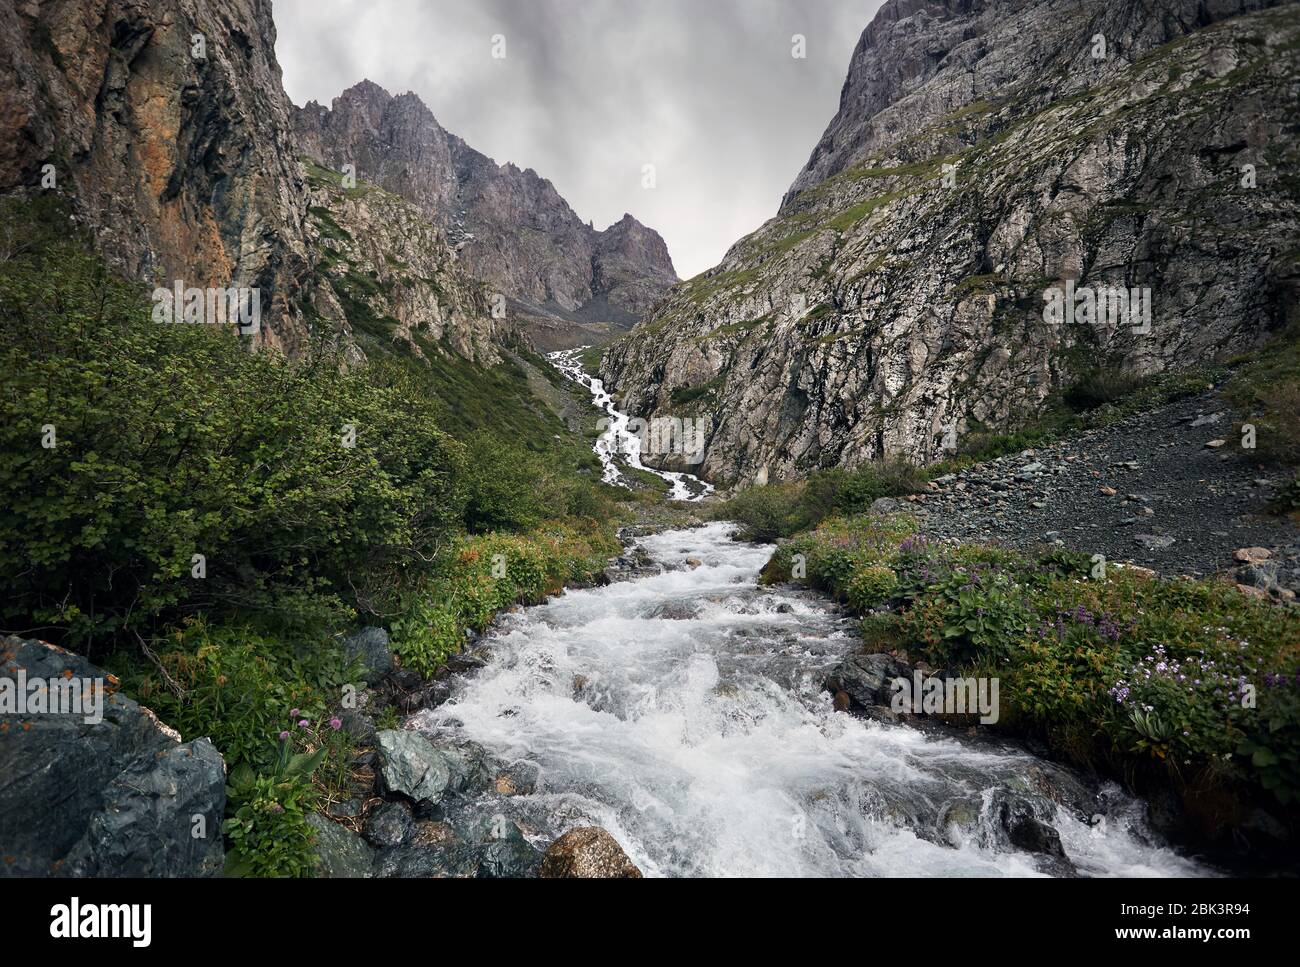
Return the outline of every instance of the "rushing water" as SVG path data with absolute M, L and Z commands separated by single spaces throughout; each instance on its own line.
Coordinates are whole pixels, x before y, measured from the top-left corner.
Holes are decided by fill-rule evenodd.
M 548 358 L 554 366 L 568 378 L 584 386 L 592 395 L 594 405 L 607 414 L 607 427 L 592 447 L 602 462 L 604 483 L 627 486 L 624 475 L 618 466 L 618 458 L 622 459 L 628 467 L 654 474 L 671 484 L 669 497 L 674 500 L 697 501 L 713 493 L 713 486 L 688 473 L 663 471 L 645 466 L 641 461 L 642 441 L 639 436 L 629 430 L 630 417 L 616 409 L 601 380 L 585 373 L 577 357 L 587 346 L 550 353 Z
M 1145 827 L 1140 805 L 1112 788 L 1089 792 L 1086 809 L 1057 808 L 1031 791 L 1044 776 L 1059 786 L 1074 781 L 1063 771 L 1015 748 L 872 722 L 835 711 L 820 684 L 839 658 L 860 643 L 854 623 L 810 591 L 757 587 L 756 576 L 773 548 L 732 541 L 727 523 L 648 536 L 639 543 L 668 570 L 656 575 L 565 595 L 501 618 L 486 641 L 491 657 L 486 667 L 457 681 L 450 702 L 417 715 L 411 723 L 443 740 L 477 742 L 501 760 L 536 770 L 534 794 L 470 802 L 464 809 L 505 813 L 541 845 L 573 826 L 597 824 L 610 831 L 647 875 L 763 876 L 1016 875 L 1069 874 L 1071 866 L 1011 847 L 997 825 L 997 804 L 1008 789 L 1024 792 L 1050 817 L 1074 870 L 1086 875 L 1185 875 L 1209 872 L 1157 843 Z

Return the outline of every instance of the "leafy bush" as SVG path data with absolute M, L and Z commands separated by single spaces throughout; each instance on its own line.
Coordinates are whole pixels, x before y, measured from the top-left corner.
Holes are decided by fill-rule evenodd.
M 270 352 L 250 353 L 223 327 L 153 324 L 143 292 L 111 275 L 75 241 L 60 240 L 34 246 L 0 264 L 0 583 L 7 591 L 0 616 L 11 627 L 53 631 L 69 645 L 87 650 L 95 640 L 130 634 L 201 609 L 209 614 L 272 615 L 290 626 L 323 625 L 348 611 L 350 589 L 402 570 L 431 555 L 460 521 L 462 448 L 440 431 L 406 375 L 378 367 L 349 375 L 328 355 L 297 366 Z M 356 426 L 355 446 L 344 446 L 345 426 Z
M 392 644 L 404 663 L 425 675 L 430 675 L 464 644 L 466 630 L 484 631 L 496 613 L 517 603 L 536 604 L 557 593 L 567 584 L 591 582 L 602 571 L 608 557 L 618 552 L 619 545 L 610 528 L 595 523 L 553 522 L 521 535 L 493 534 L 460 538 L 437 565 L 435 572 L 407 595 L 402 614 L 392 625 Z
M 770 542 L 780 537 L 786 536 L 807 525 L 800 508 L 801 484 L 774 484 L 747 488 L 736 495 L 717 511 L 719 517 L 735 521 L 742 525 L 744 538 L 752 541 Z
M 814 526 L 830 516 L 861 513 L 880 497 L 896 497 L 918 492 L 924 485 L 925 475 L 922 470 L 904 461 L 891 459 L 873 462 L 850 471 L 839 468 L 820 470 L 810 475 L 805 481 L 764 485 L 744 489 L 715 511 L 718 517 L 739 522 L 743 528 L 743 536 L 748 540 L 768 542 Z
M 889 567 L 882 565 L 871 565 L 858 570 L 849 581 L 846 591 L 847 602 L 855 609 L 864 612 L 887 602 L 898 587 L 897 575 Z
M 232 771 L 226 788 L 231 814 L 222 826 L 230 846 L 226 859 L 226 875 L 244 877 L 307 877 L 313 874 L 316 861 L 313 830 L 306 820 L 317 798 L 308 780 L 319 764 L 324 752 L 294 754 L 286 740 L 273 772 L 259 775 L 245 765 Z
M 1283 513 L 1292 513 L 1300 511 L 1300 476 L 1297 476 L 1284 485 L 1280 489 L 1273 502 L 1273 508 Z
M 1253 417 L 1256 434 L 1256 448 L 1253 455 L 1266 462 L 1292 467 L 1300 465 L 1300 397 L 1300 378 L 1281 379 L 1260 389 L 1258 393 L 1258 416 Z
M 805 504 L 810 509 L 814 524 L 832 513 L 850 515 L 865 512 L 875 500 L 885 497 L 896 497 L 919 492 L 924 486 L 926 477 L 922 470 L 903 460 L 892 459 L 872 462 L 850 471 L 835 469 L 821 471 L 810 478 L 806 489 Z
M 1224 387 L 1224 396 L 1255 428 L 1256 446 L 1254 451 L 1246 451 L 1254 459 L 1290 467 L 1300 466 L 1300 422 L 1295 418 L 1300 411 L 1300 323 L 1294 323 L 1277 335 L 1262 349 L 1247 359 Z
M 1117 367 L 1106 367 L 1092 370 L 1067 389 L 1064 395 L 1065 404 L 1078 411 L 1089 411 L 1106 404 L 1115 402 L 1134 393 L 1144 384 L 1143 377 Z
M 212 626 L 202 619 L 191 619 L 164 639 L 154 642 L 151 650 L 157 665 L 128 652 L 114 656 L 110 664 L 121 670 L 125 689 L 187 738 L 209 736 L 231 766 L 245 764 L 259 772 L 270 768 L 280 759 L 283 732 L 298 735 L 300 720 L 314 724 L 313 737 L 335 708 L 346 685 L 361 681 L 361 668 L 347 661 L 333 642 L 318 641 L 296 647 L 258 633 L 246 626 Z M 349 760 L 351 751 L 341 744 L 330 758 L 330 766 L 336 770 Z
M 407 663 L 430 673 L 503 606 L 542 599 L 568 581 L 590 579 L 616 550 L 608 490 L 576 475 L 596 462 L 579 440 L 559 438 L 555 417 L 538 411 L 517 363 L 485 370 L 426 343 L 424 361 L 379 351 L 364 369 L 346 369 L 328 352 L 292 364 L 273 352 L 250 352 L 229 329 L 153 323 L 145 292 L 115 277 L 73 232 L 56 200 L 0 201 L 0 583 L 0 623 L 88 652 L 103 651 L 129 691 L 187 737 L 210 736 L 232 769 L 226 826 L 232 874 L 308 875 L 312 861 L 308 815 L 315 803 L 348 787 L 354 748 L 336 713 L 344 686 L 360 679 L 333 639 L 360 612 L 397 617 L 391 634 Z M 467 528 L 529 529 L 528 535 L 463 536 Z M 468 431 L 468 448 L 438 429 L 441 421 Z M 574 512 L 594 519 L 561 524 L 544 522 Z M 503 554 L 504 576 L 490 574 L 493 553 Z M 475 433 L 490 423 L 500 434 Z
M 464 515 L 465 527 L 474 534 L 498 530 L 522 531 L 537 527 L 541 522 L 569 516 L 608 519 L 614 515 L 614 504 L 604 488 L 569 472 L 553 457 L 536 454 L 506 443 L 494 434 L 479 431 L 467 440 L 464 477 L 466 494 Z

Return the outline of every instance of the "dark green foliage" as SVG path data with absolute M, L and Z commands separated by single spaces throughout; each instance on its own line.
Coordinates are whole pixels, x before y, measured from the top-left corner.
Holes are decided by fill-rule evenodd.
M 403 373 L 379 369 L 343 375 L 332 357 L 292 366 L 272 353 L 248 353 L 231 330 L 211 326 L 153 323 L 142 291 L 111 276 L 75 241 L 48 240 L 0 263 L 0 438 L 0 585 L 6 589 L 2 618 L 7 628 L 54 630 L 71 645 L 84 648 L 96 639 L 129 633 L 190 611 L 273 615 L 292 625 L 345 610 L 348 589 L 426 557 L 460 520 L 462 448 L 440 430 Z M 356 427 L 355 447 L 343 445 L 347 424 Z M 198 577 L 195 555 L 202 555 L 206 576 Z
M 306 819 L 318 797 L 309 780 L 324 757 L 325 749 L 296 753 L 288 739 L 281 742 L 278 757 L 273 769 L 259 774 L 244 764 L 231 771 L 227 792 L 231 814 L 223 826 L 230 847 L 226 859 L 226 875 L 258 877 L 305 877 L 313 875 L 315 863 L 314 833 Z
M 483 632 L 497 612 L 516 603 L 537 604 L 569 583 L 590 583 L 620 546 L 608 527 L 597 523 L 574 521 L 566 523 L 552 522 L 524 534 L 492 534 L 463 538 L 452 547 L 424 583 L 407 596 L 401 608 L 402 614 L 392 625 L 394 647 L 404 663 L 424 675 L 430 675 L 463 645 L 466 631 Z
M 329 353 L 291 364 L 273 352 L 253 352 L 229 329 L 152 322 L 147 291 L 114 277 L 74 232 L 56 201 L 0 202 L 0 616 L 0 627 L 105 655 L 131 693 L 189 738 L 210 735 L 231 769 L 226 833 L 233 875 L 309 876 L 314 860 L 308 814 L 322 801 L 349 793 L 355 751 L 338 717 L 345 687 L 360 682 L 333 639 L 362 612 L 366 623 L 389 620 L 395 646 L 413 668 L 430 672 L 505 605 L 542 599 L 570 580 L 590 580 L 617 548 L 612 529 L 615 510 L 606 489 L 573 472 L 596 462 L 585 445 L 536 402 L 515 363 L 486 370 L 426 342 L 426 361 L 409 352 L 372 352 L 369 366 L 345 368 Z M 500 534 L 465 539 L 465 528 L 531 528 L 571 513 L 601 521 L 545 525 L 522 539 Z M 506 577 L 485 577 L 475 540 L 506 555 Z M 370 345 L 393 349 L 385 320 L 371 319 Z M 364 297 L 377 282 L 351 271 L 351 290 Z
M 1064 400 L 1075 411 L 1090 411 L 1108 403 L 1113 403 L 1131 394 L 1144 384 L 1141 377 L 1117 367 L 1107 367 L 1092 370 L 1065 391 Z
M 918 492 L 924 484 L 925 475 L 922 470 L 904 461 L 892 459 L 872 462 L 852 470 L 832 468 L 815 472 L 804 481 L 750 487 L 740 492 L 717 511 L 719 518 L 737 521 L 743 525 L 746 540 L 771 541 L 814 526 L 831 515 L 861 513 L 880 497 L 896 497 Z
M 1255 449 L 1242 452 L 1252 459 L 1271 464 L 1294 468 L 1300 465 L 1300 323 L 1295 323 L 1279 334 L 1235 373 L 1224 389 L 1224 395 L 1242 414 L 1242 422 L 1254 427 Z M 1241 440 L 1242 426 L 1235 428 L 1235 434 Z M 1289 509 L 1296 509 L 1297 502 L 1292 500 Z M 1280 508 L 1288 509 L 1285 497 Z

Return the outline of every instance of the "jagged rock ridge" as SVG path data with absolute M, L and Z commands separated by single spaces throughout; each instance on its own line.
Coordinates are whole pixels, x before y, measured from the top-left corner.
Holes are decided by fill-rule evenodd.
M 1300 192 L 1294 112 L 1300 80 L 1300 8 L 1258 2 L 1114 4 L 1096 0 L 949 2 L 890 0 L 862 35 L 844 87 L 840 110 L 773 219 L 734 246 L 719 266 L 682 285 L 655 315 L 605 354 L 601 372 L 633 415 L 705 416 L 714 422 L 702 470 L 712 480 L 753 483 L 897 453 L 922 463 L 943 455 L 945 442 L 978 430 L 1012 427 L 1092 369 L 1157 372 L 1248 349 L 1286 321 L 1300 286 Z M 1043 293 L 1070 280 L 1083 287 L 1120 285 L 1151 290 L 1152 326 L 1046 323 Z M 1095 57 L 1097 34 L 1106 38 L 1105 57 Z
M 510 163 L 499 165 L 444 129 L 421 99 L 411 92 L 395 96 L 367 79 L 344 91 L 328 109 L 314 101 L 295 111 L 296 138 L 305 156 L 336 171 L 352 164 L 357 175 L 411 201 L 448 235 L 468 272 L 499 290 L 528 321 L 534 340 L 548 348 L 575 345 L 591 339 L 590 323 L 627 329 L 650 310 L 678 280 L 663 238 L 628 214 L 603 232 L 582 221 L 546 178 Z

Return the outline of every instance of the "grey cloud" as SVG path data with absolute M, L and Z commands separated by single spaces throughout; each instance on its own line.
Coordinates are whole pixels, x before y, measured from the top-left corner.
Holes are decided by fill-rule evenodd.
M 715 265 L 731 243 L 770 217 L 835 111 L 852 48 L 881 2 L 741 0 L 276 0 L 277 51 L 290 97 L 299 105 L 313 99 L 326 103 L 364 76 L 395 92 L 416 91 L 445 127 L 494 159 L 533 168 L 552 181 L 581 217 L 603 228 L 628 212 L 662 233 L 683 278 Z M 498 32 L 507 38 L 507 58 L 492 60 L 489 39 Z M 642 165 L 655 164 L 659 181 L 652 191 L 641 187 Z M 807 59 L 791 57 L 791 34 L 807 36 Z

